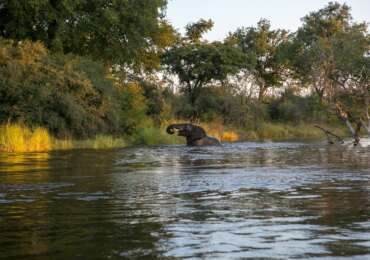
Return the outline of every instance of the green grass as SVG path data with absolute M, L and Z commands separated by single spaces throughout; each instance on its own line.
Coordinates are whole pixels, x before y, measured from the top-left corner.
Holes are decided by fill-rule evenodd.
M 250 130 L 244 130 L 240 136 L 242 140 L 269 140 L 276 141 L 281 140 L 304 139 L 322 139 L 326 138 L 324 132 L 315 127 L 314 128 L 314 124 L 303 123 L 297 124 L 268 123 L 267 123 L 263 123 L 254 129 Z M 332 127 L 323 125 L 325 128 L 330 129 L 338 135 L 343 137 L 347 135 L 345 128 L 341 127 Z
M 176 135 L 171 135 L 167 134 L 165 130 L 165 126 L 158 128 L 151 126 L 152 127 L 148 127 L 140 129 L 139 130 L 135 135 L 134 134 L 131 141 L 133 144 L 140 145 L 153 145 L 174 144 L 180 144 L 185 143 L 185 139 Z

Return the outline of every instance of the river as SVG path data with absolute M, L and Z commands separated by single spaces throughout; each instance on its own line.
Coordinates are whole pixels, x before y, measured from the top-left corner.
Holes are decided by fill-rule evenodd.
M 331 146 L 318 142 L 247 142 L 226 144 L 221 147 L 188 147 L 180 145 L 173 146 L 139 147 L 114 150 L 82 150 L 60 151 L 48 153 L 0 154 L 0 258 L 11 259 L 242 259 L 370 259 L 370 148 Z

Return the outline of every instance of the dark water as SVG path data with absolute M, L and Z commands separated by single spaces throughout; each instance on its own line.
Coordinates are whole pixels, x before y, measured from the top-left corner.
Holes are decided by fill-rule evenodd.
M 91 150 L 22 154 L 0 154 L 0 258 L 11 259 L 174 259 L 182 258 L 209 259 L 370 259 L 370 148 L 346 148 L 315 143 L 250 143 L 228 144 L 223 147 L 193 148 L 174 146 L 124 149 L 120 150 L 96 151 Z

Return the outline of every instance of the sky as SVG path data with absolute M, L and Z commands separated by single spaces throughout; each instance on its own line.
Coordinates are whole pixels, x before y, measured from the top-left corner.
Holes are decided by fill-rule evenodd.
M 270 20 L 273 29 L 279 28 L 294 31 L 301 25 L 301 18 L 313 11 L 316 11 L 326 6 L 329 0 L 168 0 L 167 17 L 168 21 L 183 34 L 185 26 L 189 23 L 198 21 L 200 18 L 213 20 L 214 26 L 211 32 L 205 34 L 205 38 L 209 40 L 221 40 L 225 38 L 229 32 L 234 31 L 239 27 L 243 27 L 255 26 L 262 17 Z M 345 3 L 351 7 L 351 13 L 355 21 L 360 22 L 370 22 L 370 0 L 336 0 L 340 3 Z

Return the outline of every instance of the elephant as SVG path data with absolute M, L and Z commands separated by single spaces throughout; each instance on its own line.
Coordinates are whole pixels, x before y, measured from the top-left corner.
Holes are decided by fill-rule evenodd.
M 175 129 L 178 133 L 178 136 L 181 136 L 186 137 L 186 141 L 188 146 L 192 146 L 213 145 L 221 145 L 220 141 L 216 138 L 207 136 L 205 130 L 199 126 L 194 125 L 186 123 L 182 123 L 184 124 L 172 124 L 167 127 L 166 132 L 171 135 L 175 133 Z

